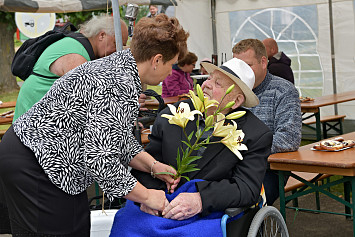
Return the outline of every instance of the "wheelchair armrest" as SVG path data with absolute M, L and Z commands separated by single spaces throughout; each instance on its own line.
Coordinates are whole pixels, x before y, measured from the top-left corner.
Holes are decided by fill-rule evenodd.
M 227 208 L 225 211 L 225 215 L 226 213 L 229 217 L 233 217 L 236 216 L 242 212 L 249 208 L 250 207 L 244 208 L 241 207 L 237 208 Z
M 260 195 L 257 203 L 257 204 L 250 207 L 245 207 L 231 208 L 227 208 L 225 211 L 225 215 L 226 213 L 229 217 L 233 217 L 236 216 L 242 212 L 244 211 L 244 212 L 250 209 L 252 209 L 260 205 L 261 203 L 262 205 L 263 200 L 261 196 Z

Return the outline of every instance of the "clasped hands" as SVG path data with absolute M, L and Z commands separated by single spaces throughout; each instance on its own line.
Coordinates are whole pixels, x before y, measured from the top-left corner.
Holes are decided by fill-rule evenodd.
M 144 204 L 141 204 L 140 210 L 152 215 L 158 216 L 162 216 L 166 218 L 177 220 L 182 220 L 187 219 L 201 212 L 202 210 L 202 204 L 201 197 L 198 191 L 194 193 L 181 193 L 174 199 L 169 203 L 164 195 L 159 197 L 164 199 L 164 206 L 158 210 L 159 209 L 154 209 Z M 178 185 L 180 178 L 175 180 L 169 175 L 164 174 L 156 175 L 156 173 L 169 171 L 168 172 L 172 173 L 177 172 L 172 168 L 162 163 L 158 162 L 153 166 L 153 170 L 156 177 L 160 179 L 166 183 L 168 189 L 172 193 Z M 161 192 L 163 191 L 153 190 L 157 192 Z
M 160 216 L 160 214 L 165 218 L 177 220 L 182 220 L 187 219 L 201 212 L 202 210 L 202 203 L 201 198 L 199 192 L 193 193 L 181 193 L 174 199 L 169 203 L 166 201 L 166 205 L 161 213 L 157 210 L 152 209 L 145 205 L 141 204 L 140 210 L 149 214 L 157 216 Z

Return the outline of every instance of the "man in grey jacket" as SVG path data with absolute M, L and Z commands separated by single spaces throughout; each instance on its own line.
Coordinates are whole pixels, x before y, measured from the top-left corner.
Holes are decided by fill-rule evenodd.
M 246 62 L 253 70 L 255 74 L 255 82 L 253 91 L 259 99 L 260 104 L 250 109 L 256 116 L 266 124 L 273 133 L 273 139 L 272 143 L 271 154 L 276 153 L 293 151 L 297 150 L 300 144 L 301 138 L 302 119 L 300 106 L 299 93 L 293 84 L 279 77 L 270 74 L 267 69 L 267 56 L 265 47 L 263 43 L 256 39 L 246 39 L 237 43 L 233 48 L 233 56 Z M 279 195 L 278 186 L 279 182 L 277 172 L 268 169 L 265 175 L 264 182 L 267 204 L 272 205 Z

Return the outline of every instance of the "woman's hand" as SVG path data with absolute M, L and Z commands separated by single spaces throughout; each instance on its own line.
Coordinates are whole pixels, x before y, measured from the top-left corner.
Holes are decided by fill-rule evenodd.
M 156 216 L 160 216 L 161 211 L 160 214 L 158 210 L 156 210 L 152 209 L 147 206 L 143 204 L 140 205 L 140 210 L 148 214 Z
M 202 212 L 202 201 L 199 192 L 194 192 L 196 193 L 180 193 L 175 199 L 171 201 L 169 205 L 164 209 L 162 214 L 164 218 L 168 218 L 178 220 L 184 220 L 194 216 L 195 215 L 201 212 Z
M 149 109 L 145 108 L 144 109 L 145 103 L 146 98 L 147 98 L 145 94 L 141 93 L 139 97 L 138 102 L 140 104 L 139 109 L 141 111 L 145 111 Z
M 145 201 L 141 203 L 145 205 L 149 208 L 158 211 L 162 211 L 166 208 L 165 207 L 169 205 L 169 203 L 167 199 L 166 200 L 165 192 L 161 190 L 149 189 L 148 190 L 148 197 L 146 201 Z
M 173 193 L 178 184 L 180 180 L 180 178 L 179 178 L 175 180 L 174 179 L 171 175 L 167 174 L 156 174 L 162 172 L 167 172 L 171 173 L 175 175 L 176 174 L 176 170 L 170 166 L 162 163 L 160 162 L 158 162 L 152 166 L 152 171 L 154 176 L 165 182 L 167 186 L 167 189 L 170 190 L 170 193 Z

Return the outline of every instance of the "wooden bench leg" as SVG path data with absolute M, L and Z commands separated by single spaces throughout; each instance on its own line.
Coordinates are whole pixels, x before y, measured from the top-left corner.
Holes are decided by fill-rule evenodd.
M 337 132 L 339 136 L 340 135 L 344 134 L 343 133 L 343 128 L 342 119 L 338 119 L 340 120 L 337 120 L 335 124 L 333 125 L 327 122 L 323 122 L 322 125 L 323 131 L 323 135 L 324 139 L 328 138 L 327 131 L 333 130 Z M 336 127 L 339 125 L 339 128 Z

